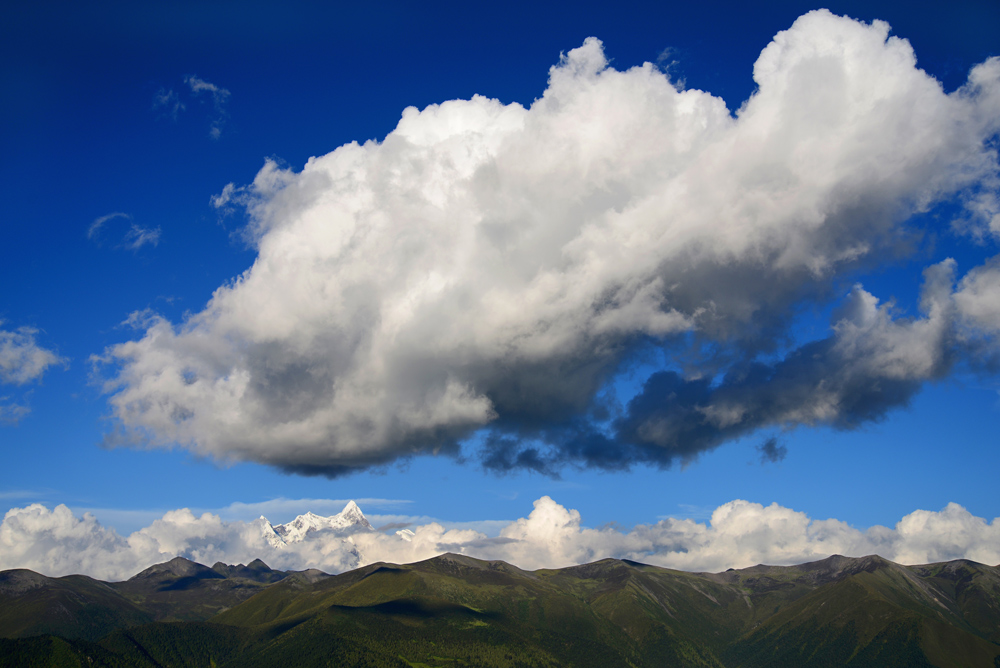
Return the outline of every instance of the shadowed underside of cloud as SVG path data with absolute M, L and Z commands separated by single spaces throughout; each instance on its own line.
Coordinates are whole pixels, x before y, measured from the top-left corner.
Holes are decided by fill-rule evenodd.
M 276 546 L 267 540 L 262 522 L 225 521 L 209 512 L 197 517 L 187 509 L 172 511 L 126 538 L 101 525 L 91 514 L 79 519 L 63 504 L 51 510 L 39 504 L 9 510 L 0 526 L 0 569 L 29 568 L 50 576 L 81 573 L 108 580 L 124 579 L 149 566 L 180 555 L 202 563 L 247 563 L 259 557 L 272 567 L 283 569 L 319 568 L 328 572 L 339 572 L 378 561 L 409 563 L 450 551 L 486 559 L 501 559 L 527 569 L 564 567 L 610 557 L 627 559 L 684 570 L 715 571 L 761 564 L 787 565 L 821 559 L 833 554 L 856 556 L 876 554 L 907 565 L 966 558 L 992 565 L 1000 562 L 1000 518 L 987 522 L 954 503 L 937 512 L 917 510 L 901 519 L 893 528 L 875 526 L 862 531 L 836 519 L 818 520 L 776 504 L 766 506 L 736 499 L 715 509 L 709 522 L 669 519 L 627 531 L 611 527 L 593 529 L 582 526 L 580 514 L 542 496 L 528 517 L 502 524 L 497 535 L 489 536 L 476 530 L 447 528 L 438 523 L 408 524 L 410 534 L 358 533 L 346 538 L 329 533 L 311 533 L 302 541 Z
M 557 470 L 561 458 L 603 468 L 622 468 L 635 461 L 667 466 L 676 459 L 688 462 L 701 452 L 766 427 L 825 424 L 846 430 L 882 417 L 888 410 L 906 404 L 924 382 L 946 375 L 966 341 L 955 328 L 952 260 L 927 269 L 923 298 L 925 317 L 906 321 L 892 320 L 888 306 L 879 306 L 876 299 L 857 285 L 837 315 L 833 337 L 801 346 L 772 364 L 755 361 L 732 365 L 718 383 L 709 378 L 688 379 L 673 371 L 654 372 L 607 432 L 595 430 L 590 422 L 582 419 L 563 429 L 551 428 L 528 436 L 543 446 L 522 445 L 525 439 L 505 437 L 487 443 L 485 465 L 494 469 L 527 468 L 547 473 Z M 769 460 L 780 459 L 778 446 L 772 442 L 761 451 Z
M 405 110 L 397 127 L 382 142 L 352 143 L 308 162 L 299 174 L 267 163 L 249 187 L 227 186 L 212 204 L 245 209 L 258 257 L 251 268 L 216 292 L 205 309 L 176 324 L 155 316 L 144 323 L 141 338 L 109 348 L 103 355 L 111 410 L 125 441 L 182 446 L 220 460 L 252 460 L 303 473 L 336 475 L 420 454 L 458 454 L 464 440 L 481 433 L 483 462 L 495 471 L 518 467 L 556 474 L 566 463 L 621 470 L 638 461 L 665 466 L 761 428 L 824 424 L 850 429 L 907 402 L 921 386 L 989 352 L 1000 323 L 996 264 L 972 269 L 955 285 L 956 263 L 944 260 L 926 270 L 919 318 L 901 318 L 858 285 L 834 314 L 829 337 L 784 351 L 795 315 L 808 305 L 826 306 L 850 277 L 912 252 L 922 231 L 910 219 L 940 202 L 963 202 L 961 226 L 982 238 L 1000 234 L 997 154 L 991 140 L 1000 128 L 1000 58 L 973 68 L 966 86 L 950 94 L 917 66 L 911 47 L 880 22 L 868 25 L 818 10 L 777 35 L 753 67 L 758 90 L 733 117 L 722 100 L 699 90 L 680 90 L 651 63 L 622 72 L 608 67 L 600 41 L 591 37 L 550 70 L 548 89 L 528 108 L 479 97 Z M 661 350 L 666 363 L 648 372 L 639 394 L 621 406 L 608 393 L 616 374 L 650 347 Z

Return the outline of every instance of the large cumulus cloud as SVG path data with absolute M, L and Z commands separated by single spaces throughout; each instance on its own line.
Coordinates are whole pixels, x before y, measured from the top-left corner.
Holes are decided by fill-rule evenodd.
M 277 546 L 267 540 L 263 522 L 224 521 L 210 512 L 197 516 L 186 509 L 171 511 L 125 539 L 90 516 L 75 517 L 65 505 L 51 510 L 39 504 L 9 510 L 0 526 L 0 569 L 29 568 L 50 576 L 79 573 L 110 580 L 124 579 L 151 565 L 180 555 L 210 565 L 218 561 L 243 564 L 259 557 L 273 567 L 283 569 L 318 568 L 333 573 L 380 561 L 410 563 L 450 551 L 487 559 L 501 559 L 527 569 L 562 567 L 613 556 L 684 570 L 717 572 L 761 563 L 787 565 L 825 558 L 833 553 L 856 557 L 874 553 L 906 565 L 966 558 L 989 564 L 1000 563 L 1000 518 L 989 522 L 952 503 L 940 511 L 917 510 L 904 517 L 893 528 L 875 526 L 862 531 L 836 519 L 817 520 L 790 508 L 735 500 L 716 508 L 708 522 L 668 519 L 626 531 L 615 528 L 586 528 L 579 513 L 542 496 L 528 516 L 501 526 L 496 536 L 469 529 L 447 528 L 437 521 L 411 526 L 408 535 L 363 532 L 344 538 L 327 533 L 309 534 L 304 540 Z
M 463 439 L 486 428 L 484 462 L 495 470 L 518 466 L 553 472 L 565 461 L 621 469 L 638 460 L 664 465 L 763 426 L 825 423 L 849 428 L 906 402 L 922 383 L 946 375 L 964 350 L 955 332 L 954 265 L 947 261 L 928 270 L 921 318 L 901 321 L 859 285 L 837 313 L 828 339 L 805 344 L 780 357 L 797 309 L 838 298 L 845 278 L 912 251 L 920 232 L 909 219 L 937 203 L 956 198 L 967 203 L 960 226 L 983 237 L 1000 231 L 996 194 L 997 156 L 990 140 L 1000 128 L 1000 59 L 973 68 L 966 86 L 950 94 L 918 67 L 908 41 L 890 36 L 887 23 L 864 24 L 819 10 L 804 16 L 763 50 L 753 70 L 758 89 L 733 117 L 721 99 L 699 90 L 680 90 L 652 64 L 621 71 L 609 67 L 600 42 L 591 37 L 553 66 L 545 93 L 528 108 L 482 97 L 405 110 L 397 127 L 382 141 L 345 145 L 293 172 L 268 162 L 249 187 L 227 186 L 213 204 L 246 209 L 257 259 L 249 270 L 217 290 L 205 309 L 176 324 L 152 315 L 139 338 L 107 349 L 108 392 L 121 437 L 157 445 L 178 444 L 219 460 L 255 460 L 291 470 L 332 475 L 421 453 L 457 453 Z M 627 406 L 616 405 L 606 391 L 616 372 L 651 347 L 663 350 L 665 362 Z M 988 305 L 972 308 L 995 276 L 982 268 L 962 280 L 966 310 L 976 323 L 996 324 Z

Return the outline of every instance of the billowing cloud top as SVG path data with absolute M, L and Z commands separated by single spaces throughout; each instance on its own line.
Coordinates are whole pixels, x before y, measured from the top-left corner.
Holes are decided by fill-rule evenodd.
M 836 314 L 830 335 L 771 361 L 798 305 L 828 300 L 839 279 L 913 249 L 912 215 L 957 195 L 966 203 L 963 228 L 1000 236 L 996 153 L 988 142 L 1000 128 L 1000 59 L 974 67 L 965 86 L 950 94 L 917 66 L 911 47 L 880 21 L 869 25 L 820 11 L 805 15 L 764 49 L 753 69 L 758 90 L 733 117 L 722 100 L 699 90 L 680 90 L 651 63 L 622 72 L 609 67 L 599 40 L 590 37 L 551 68 L 548 89 L 529 108 L 480 97 L 405 110 L 397 127 L 382 142 L 352 143 L 308 162 L 299 174 L 268 162 L 249 187 L 228 186 L 212 203 L 245 207 L 258 256 L 252 268 L 216 291 L 206 308 L 177 325 L 154 316 L 139 339 L 107 350 L 111 409 L 126 437 L 156 444 L 179 443 L 200 454 L 331 475 L 427 452 L 455 453 L 463 439 L 486 427 L 484 462 L 494 469 L 522 466 L 550 471 L 566 461 L 615 469 L 639 460 L 663 466 L 764 426 L 823 423 L 851 427 L 908 400 L 924 381 L 946 375 L 976 337 L 993 337 L 1000 319 L 989 296 L 1000 284 L 996 267 L 982 267 L 964 278 L 956 298 L 953 261 L 926 270 L 920 319 L 900 321 L 859 285 Z M 654 345 L 665 351 L 667 362 L 626 406 L 616 406 L 605 390 L 623 365 Z

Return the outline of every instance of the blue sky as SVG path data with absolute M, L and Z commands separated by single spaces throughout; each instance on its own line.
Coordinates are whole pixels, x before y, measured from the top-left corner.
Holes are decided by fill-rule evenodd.
M 716 358 L 696 349 L 705 303 L 723 304 L 726 280 L 677 307 L 688 325 L 639 328 L 614 340 L 615 353 L 567 353 L 581 364 L 605 365 L 583 400 L 547 411 L 530 385 L 575 365 L 550 351 L 539 367 L 483 355 L 454 372 L 500 414 L 438 423 L 437 432 L 390 436 L 356 457 L 328 456 L 312 435 L 282 439 L 265 430 L 251 450 L 229 442 L 218 425 L 175 432 L 143 408 L 126 415 L 114 400 L 149 368 L 109 353 L 125 342 L 151 341 L 152 313 L 174 328 L 194 322 L 217 290 L 252 267 L 285 214 L 253 207 L 281 206 L 280 195 L 247 187 L 270 159 L 293 181 L 311 156 L 323 156 L 350 142 L 382 141 L 397 127 L 404 109 L 481 96 L 528 107 L 546 93 L 551 68 L 593 36 L 601 40 L 608 67 L 620 72 L 651 62 L 679 87 L 720 97 L 733 115 L 754 91 L 753 64 L 774 36 L 817 5 L 784 1 L 749 10 L 744 3 L 505 4 L 501 5 L 365 3 L 350 6 L 252 3 L 30 3 L 7 10 L 0 41 L 3 213 L 0 271 L 0 331 L 52 356 L 41 371 L 21 382 L 8 373 L 0 390 L 10 418 L 0 428 L 5 463 L 0 474 L 0 506 L 66 505 L 126 534 L 174 508 L 221 512 L 232 504 L 284 499 L 371 499 L 365 513 L 413 515 L 457 522 L 524 518 L 543 494 L 581 513 L 585 526 L 650 524 L 668 516 L 705 521 L 716 508 L 735 499 L 787 507 L 816 519 L 835 518 L 857 527 L 892 525 L 916 509 L 939 510 L 951 501 L 988 520 L 1000 515 L 1000 496 L 996 495 L 998 396 L 994 332 L 982 325 L 974 352 L 946 350 L 947 359 L 908 379 L 899 397 L 851 415 L 801 420 L 778 416 L 733 432 L 722 428 L 692 445 L 621 446 L 640 432 L 640 402 L 628 403 L 647 386 L 649 402 L 665 401 L 650 381 L 656 373 L 676 373 L 680 383 L 707 373 L 706 403 L 740 361 L 778 365 L 803 346 L 831 336 L 831 319 L 856 283 L 882 303 L 894 298 L 893 323 L 919 320 L 922 271 L 953 257 L 956 282 L 997 255 L 997 234 L 962 208 L 970 193 L 996 193 L 988 164 L 968 183 L 955 177 L 924 208 L 913 204 L 936 174 L 931 170 L 889 194 L 893 233 L 912 232 L 907 242 L 873 238 L 868 256 L 844 261 L 798 293 L 795 281 L 760 300 L 764 333 L 725 319 L 701 344 L 718 346 Z M 884 20 L 913 47 L 919 66 L 951 93 L 964 83 L 971 67 L 1000 54 L 1000 6 L 984 2 L 832 2 L 821 6 L 861 21 Z M 419 357 L 429 379 L 478 344 L 476 338 Z M 986 323 L 1000 307 L 986 289 L 964 322 Z M 292 330 L 255 369 L 299 354 Z M 620 424 L 592 413 L 610 387 L 615 388 Z M 764 397 L 771 388 L 734 381 L 738 397 Z M 335 348 L 313 350 L 295 365 L 326 364 Z M 144 430 L 148 443 L 113 437 L 124 428 Z M 349 440 L 340 424 L 327 423 L 326 441 Z M 265 404 L 284 391 L 266 372 Z M 274 522 L 288 521 L 299 509 L 275 506 Z M 366 419 L 400 409 L 385 398 Z M 467 326 L 459 315 L 435 320 L 443 328 Z M 574 444 L 593 438 L 599 453 L 581 454 Z M 205 324 L 206 337 L 221 343 L 232 339 Z M 776 449 L 772 462 L 759 449 L 773 436 Z M 412 282 L 437 270 L 432 267 L 406 274 Z M 256 236 L 245 232 L 255 214 L 261 227 Z M 985 120 L 980 140 L 997 142 Z M 516 385 L 520 399 L 496 398 Z M 503 462 L 488 458 L 506 446 Z M 461 410 L 483 408 L 469 398 Z M 673 409 L 656 403 L 661 418 Z

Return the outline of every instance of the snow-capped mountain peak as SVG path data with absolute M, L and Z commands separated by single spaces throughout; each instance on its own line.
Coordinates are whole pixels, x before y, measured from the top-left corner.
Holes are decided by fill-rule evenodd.
M 257 526 L 266 542 L 275 548 L 284 548 L 286 544 L 282 537 L 277 534 L 268 519 L 262 515 L 257 519 L 252 524 Z
M 359 507 L 352 499 L 339 514 L 339 516 L 356 524 L 360 524 L 369 528 L 372 528 Z
M 339 514 L 326 517 L 310 512 L 300 515 L 290 522 L 285 524 L 274 526 L 274 532 L 283 539 L 284 543 L 298 542 L 305 539 L 308 534 L 315 532 L 329 532 L 334 535 L 342 537 L 361 532 L 374 532 L 375 530 L 365 517 L 361 510 L 352 499 Z

